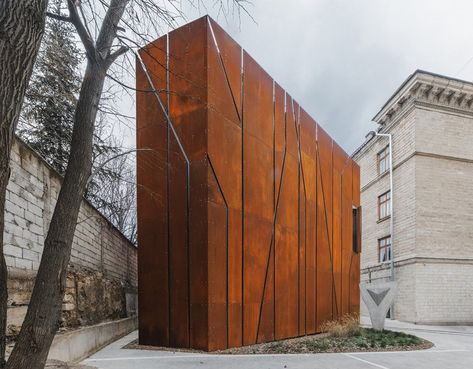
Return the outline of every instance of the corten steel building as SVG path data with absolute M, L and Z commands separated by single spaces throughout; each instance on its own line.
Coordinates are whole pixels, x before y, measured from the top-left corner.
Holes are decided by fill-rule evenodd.
M 359 311 L 360 214 L 359 167 L 327 134 L 257 63 L 210 18 L 204 17 L 176 30 L 141 49 L 137 63 L 137 106 L 139 265 L 139 340 L 143 344 L 216 350 L 314 333 L 319 331 L 321 322 Z
M 391 193 L 389 180 L 388 141 L 386 137 L 373 137 L 365 142 L 353 155 L 361 168 L 361 197 L 363 209 L 362 232 L 363 253 L 361 263 L 361 280 L 373 282 L 390 279 L 390 258 L 394 257 L 394 278 L 398 284 L 398 291 L 394 306 L 394 319 L 422 324 L 473 324 L 473 316 L 473 210 L 473 83 L 419 70 L 408 77 L 387 101 L 373 119 L 378 125 L 378 132 L 392 135 L 393 173 L 393 193 Z M 392 196 L 394 201 L 393 210 L 388 203 Z M 390 228 L 391 216 L 394 224 L 392 235 Z M 361 313 L 367 313 L 363 304 Z

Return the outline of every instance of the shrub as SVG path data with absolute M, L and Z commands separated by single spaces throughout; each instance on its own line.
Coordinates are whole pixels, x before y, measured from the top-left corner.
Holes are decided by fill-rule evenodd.
M 359 316 L 356 314 L 346 314 L 338 320 L 328 321 L 322 324 L 321 329 L 322 332 L 325 332 L 334 337 L 348 337 L 359 336 L 361 333 L 361 328 L 359 324 Z

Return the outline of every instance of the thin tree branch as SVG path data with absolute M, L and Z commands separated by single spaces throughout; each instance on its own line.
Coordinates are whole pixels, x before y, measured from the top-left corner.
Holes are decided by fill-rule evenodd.
M 70 15 L 71 22 L 73 23 L 82 42 L 86 51 L 86 53 L 90 60 L 96 61 L 96 49 L 93 41 L 87 30 L 81 20 L 76 8 L 75 4 L 73 0 L 67 0 L 68 7 Z
M 134 87 L 128 85 L 122 82 L 116 78 L 112 76 L 112 75 L 107 73 L 107 77 L 109 78 L 116 83 L 125 88 L 136 92 L 154 93 L 154 89 L 146 90 L 142 89 L 138 89 Z M 165 89 L 159 89 L 159 92 L 163 92 L 167 90 Z
M 113 64 L 116 59 L 120 56 L 126 53 L 129 49 L 130 48 L 126 46 L 122 46 L 115 51 L 109 54 L 105 61 L 106 65 L 106 69 L 107 68 L 112 64 Z
M 49 12 L 46 12 L 46 16 L 50 18 L 56 19 L 57 20 L 66 22 L 73 23 L 71 17 L 68 17 L 53 13 Z
M 104 168 L 105 165 L 117 158 L 134 152 L 145 151 L 153 151 L 155 150 L 149 148 L 145 148 L 143 149 L 132 149 L 122 152 L 111 157 L 106 160 L 97 167 L 90 175 L 87 181 L 87 183 L 86 187 L 89 185 L 92 179 L 100 170 Z
M 82 17 L 84 28 L 86 29 L 87 33 L 92 40 L 92 34 L 89 29 L 87 19 L 85 15 L 80 1 L 77 1 L 77 6 L 80 12 L 81 17 Z

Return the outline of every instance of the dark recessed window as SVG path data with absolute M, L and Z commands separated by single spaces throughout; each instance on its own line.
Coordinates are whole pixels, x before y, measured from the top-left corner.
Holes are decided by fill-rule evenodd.
M 392 256 L 391 249 L 391 235 L 378 239 L 378 244 L 379 262 L 385 262 L 390 261 Z
M 390 149 L 388 145 L 384 149 L 379 152 L 377 156 L 378 164 L 378 173 L 379 175 L 383 174 L 388 171 L 389 171 L 390 167 L 389 158 L 389 151 Z
M 391 204 L 390 199 L 391 201 L 391 195 L 390 191 L 388 191 L 378 197 L 378 220 L 381 220 L 386 218 L 390 216 L 391 214 Z
M 361 251 L 361 207 L 353 207 L 352 212 L 352 222 L 353 226 L 352 237 L 352 248 L 353 252 L 358 253 L 362 252 Z

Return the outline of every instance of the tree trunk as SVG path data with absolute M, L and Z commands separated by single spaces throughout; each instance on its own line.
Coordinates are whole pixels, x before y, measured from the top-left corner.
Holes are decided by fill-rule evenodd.
M 105 77 L 105 69 L 90 60 L 87 66 L 76 109 L 70 156 L 65 176 L 54 211 L 47 236 L 45 241 L 43 253 L 27 313 L 15 346 L 7 364 L 7 369 L 42 369 L 45 365 L 51 343 L 58 328 L 61 312 L 67 269 L 69 263 L 73 238 L 79 211 L 86 185 L 92 169 L 93 136 L 95 119 Z
M 6 315 L 7 311 L 7 271 L 3 251 L 4 215 L 6 192 L 10 172 L 9 165 L 11 147 L 15 128 L 17 124 L 27 85 L 31 75 L 35 59 L 38 52 L 44 30 L 47 0 L 0 0 L 0 7 L 0 368 L 4 368 L 5 364 Z

